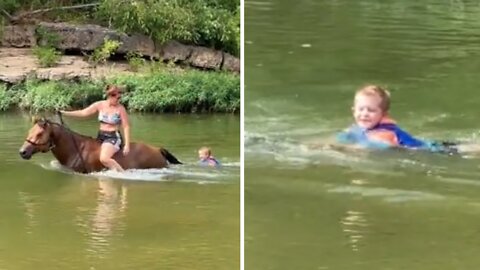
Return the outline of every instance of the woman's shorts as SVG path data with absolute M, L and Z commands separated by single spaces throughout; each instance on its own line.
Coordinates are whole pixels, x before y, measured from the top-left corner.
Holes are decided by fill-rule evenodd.
M 113 145 L 117 148 L 117 150 L 122 148 L 123 142 L 123 140 L 120 132 L 118 131 L 101 131 L 101 129 L 98 133 L 97 138 L 97 140 L 101 142 L 102 143 L 109 143 Z

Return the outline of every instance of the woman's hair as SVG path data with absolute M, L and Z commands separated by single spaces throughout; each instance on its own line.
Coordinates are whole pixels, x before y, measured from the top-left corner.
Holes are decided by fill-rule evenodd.
M 380 107 L 384 112 L 388 112 L 390 107 L 390 92 L 384 88 L 381 87 L 376 85 L 367 85 L 356 91 L 355 97 L 359 95 L 374 96 L 379 96 L 381 100 Z
M 122 91 L 123 90 L 119 87 L 115 85 L 108 84 L 105 88 L 105 91 L 106 95 L 110 95 L 114 93 L 121 93 Z

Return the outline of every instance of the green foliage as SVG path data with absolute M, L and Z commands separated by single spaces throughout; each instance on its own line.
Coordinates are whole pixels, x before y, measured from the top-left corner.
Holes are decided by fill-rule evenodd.
M 190 29 L 194 27 L 193 15 L 190 10 L 180 5 L 177 0 L 161 1 L 134 1 L 112 0 L 105 0 L 100 7 L 98 14 L 99 18 L 107 21 L 115 27 L 126 32 L 142 32 L 161 42 L 172 39 L 187 40 L 193 38 Z
M 50 31 L 44 27 L 41 26 L 36 29 L 36 33 L 39 41 L 39 44 L 43 47 L 56 47 L 60 40 L 60 36 L 59 35 L 55 33 Z
M 2 0 L 0 3 L 0 9 L 2 9 L 10 13 L 12 13 L 16 10 L 19 9 L 22 4 L 21 1 L 15 0 Z M 3 14 L 2 15 L 3 17 Z
M 199 1 L 190 5 L 195 14 L 194 40 L 196 43 L 205 45 L 230 52 L 234 55 L 238 56 L 240 51 L 240 8 L 239 6 L 232 11 L 210 7 Z
M 164 42 L 172 39 L 195 44 L 210 46 L 220 49 L 224 49 L 235 55 L 239 55 L 240 43 L 240 1 L 214 0 L 161 0 L 139 1 L 104 0 L 98 10 L 97 18 L 121 30 L 129 33 L 134 32 L 139 32 L 150 36 L 159 43 Z
M 114 40 L 110 40 L 107 38 L 105 38 L 103 45 L 95 49 L 93 53 L 89 56 L 89 62 L 93 63 L 94 67 L 100 63 L 105 63 L 108 58 L 120 47 L 121 43 L 121 42 Z
M 132 75 L 113 78 L 108 81 L 82 81 L 78 82 L 60 81 L 43 81 L 28 79 L 24 84 L 20 84 L 8 89 L 0 84 L 0 110 L 5 110 L 15 105 L 21 108 L 35 112 L 44 111 L 49 111 L 66 108 L 83 108 L 96 101 L 104 98 L 103 93 L 104 86 L 108 83 L 118 84 L 125 87 L 127 91 L 122 98 L 122 102 L 130 111 L 160 112 L 238 112 L 240 105 L 240 81 L 237 75 L 226 73 L 202 72 L 194 70 L 189 71 L 173 72 L 162 71 L 148 74 L 144 76 Z
M 235 12 L 236 10 L 240 8 L 240 0 L 204 0 L 205 3 L 212 8 L 225 9 L 231 12 Z M 189 0 L 185 0 L 187 1 Z
M 60 59 L 61 58 L 61 54 L 55 48 L 49 47 L 35 47 L 33 50 L 33 54 L 36 56 L 40 66 L 43 67 L 50 67 L 55 66 Z
M 117 0 L 0 0 L 0 7 L 13 14 L 21 10 L 32 10 L 51 7 L 67 6 L 100 2 L 100 7 L 93 9 L 82 9 L 69 11 L 65 10 L 55 10 L 41 15 L 55 21 L 69 21 L 95 23 L 99 23 L 109 27 L 114 27 L 128 33 L 138 32 L 148 35 L 156 41 L 161 43 L 172 39 L 192 44 L 203 45 L 225 50 L 237 56 L 239 55 L 240 45 L 240 0 L 137 0 L 133 1 Z
M 4 32 L 5 22 L 5 21 L 4 17 L 0 16 L 0 41 L 2 40 Z M 0 43 L 1 45 L 1 42 Z
M 131 70 L 135 72 L 139 70 L 140 68 L 141 67 L 145 65 L 145 59 L 142 58 L 141 54 L 134 52 L 128 52 L 126 56 L 126 58 L 129 64 Z
M 18 92 L 7 90 L 7 86 L 4 84 L 0 84 L 0 111 L 5 111 L 9 109 L 15 105 L 19 100 L 19 96 L 15 93 L 19 93 Z
M 38 62 L 41 67 L 52 67 L 56 65 L 59 60 L 60 60 L 61 56 L 60 52 L 55 49 L 55 45 L 56 46 L 60 40 L 60 36 L 58 34 L 51 32 L 47 29 L 43 27 L 38 27 L 36 30 L 36 34 L 39 41 L 40 46 L 33 49 L 33 53 L 37 58 Z
M 20 108 L 36 112 L 44 110 L 54 110 L 72 107 L 85 107 L 93 102 L 102 98 L 103 88 L 102 84 L 99 82 L 91 82 L 85 81 L 78 83 L 63 81 L 49 81 L 45 82 L 36 80 L 27 80 L 24 86 L 24 90 L 19 101 Z
M 32 10 L 44 8 L 48 8 L 62 6 L 70 6 L 80 4 L 94 3 L 99 1 L 97 0 L 0 0 L 0 8 L 1 8 L 12 14 L 20 9 L 25 10 Z
M 63 93 L 62 89 L 59 89 L 56 82 L 52 81 L 41 83 L 35 81 L 31 81 L 26 83 L 26 93 L 23 98 L 20 104 L 20 108 L 26 108 L 30 109 L 35 112 L 37 112 L 40 110 L 54 110 L 57 108 L 62 108 L 67 106 L 70 101 L 70 97 L 68 93 Z
M 122 84 L 127 86 L 132 93 L 123 100 L 127 103 L 130 110 L 139 111 L 170 112 L 238 112 L 240 103 L 240 84 L 239 77 L 235 75 L 226 73 L 210 73 L 191 70 L 191 71 L 179 73 L 165 72 L 158 72 L 150 74 L 142 78 L 135 76 L 127 76 L 117 78 L 114 83 Z

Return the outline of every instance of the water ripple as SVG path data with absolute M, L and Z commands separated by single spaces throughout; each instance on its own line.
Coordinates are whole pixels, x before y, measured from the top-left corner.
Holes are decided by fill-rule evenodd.
M 333 188 L 329 188 L 327 192 L 336 193 L 358 194 L 365 197 L 383 197 L 384 200 L 388 202 L 400 202 L 413 201 L 436 200 L 440 200 L 445 198 L 444 196 L 437 194 L 427 192 L 417 191 L 412 191 L 396 189 L 391 189 L 379 187 L 374 188 L 370 187 L 348 186 L 338 186 Z

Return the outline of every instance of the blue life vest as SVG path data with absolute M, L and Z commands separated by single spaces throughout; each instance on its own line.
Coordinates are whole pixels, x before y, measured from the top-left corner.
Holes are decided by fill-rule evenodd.
M 396 124 L 392 123 L 380 123 L 371 130 L 386 130 L 391 131 L 396 135 L 399 145 L 400 146 L 408 148 L 423 148 L 427 146 L 427 142 L 421 140 L 414 137 L 408 133 L 397 126 Z
M 365 129 L 358 126 L 359 125 L 354 125 L 346 131 L 342 132 L 337 135 L 337 142 L 345 144 L 357 144 L 369 149 L 386 149 L 392 147 L 389 143 L 368 139 L 368 132 L 376 130 L 387 130 L 393 132 L 397 138 L 398 143 L 400 147 L 424 150 L 435 152 L 449 153 L 449 154 L 458 152 L 455 147 L 455 143 L 445 142 L 441 142 L 426 140 L 422 140 L 414 137 L 393 123 L 381 123 L 371 129 Z
M 212 166 L 210 165 L 214 164 L 214 167 L 218 167 L 220 166 L 220 162 L 216 160 L 216 159 L 212 157 L 208 157 L 208 158 L 200 160 L 199 163 L 202 166 Z

